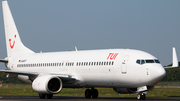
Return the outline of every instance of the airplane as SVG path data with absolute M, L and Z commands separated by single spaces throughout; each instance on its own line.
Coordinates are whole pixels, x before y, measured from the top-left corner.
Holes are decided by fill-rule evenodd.
M 40 95 L 38 96 L 42 99 L 46 98 L 51 99 L 53 95 L 61 92 L 62 88 L 87 88 L 85 91 L 85 98 L 98 98 L 98 90 L 94 87 L 100 87 L 113 88 L 115 92 L 123 94 L 137 94 L 137 99 L 141 100 L 145 100 L 146 96 L 145 95 L 147 91 L 154 89 L 154 85 L 161 81 L 165 77 L 166 73 L 165 69 L 163 67 L 157 58 L 150 54 L 146 52 L 140 50 L 128 49 L 111 49 L 89 50 L 80 50 L 70 51 L 54 52 L 36 53 L 31 50 L 24 45 L 21 40 L 17 29 L 12 15 L 7 1 L 2 1 L 3 14 L 6 40 L 7 56 L 5 59 L 0 59 L 0 63 L 1 62 L 5 63 L 7 70 L 0 70 L 1 73 L 7 73 L 8 78 L 17 78 L 24 81 L 32 84 L 32 89 Z M 178 67 L 176 51 L 174 47 L 173 49 L 173 66 L 171 67 Z

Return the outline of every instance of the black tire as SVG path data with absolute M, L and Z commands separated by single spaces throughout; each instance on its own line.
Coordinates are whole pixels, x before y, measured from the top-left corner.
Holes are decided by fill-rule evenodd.
M 94 98 L 98 98 L 98 90 L 97 89 L 93 89 L 92 92 L 92 97 Z
M 91 91 L 90 89 L 86 89 L 85 94 L 86 99 L 87 98 L 91 98 L 91 94 L 92 96 Z
M 141 94 L 137 94 L 137 99 L 140 100 L 141 100 Z
M 48 94 L 47 97 L 47 99 L 52 99 L 53 95 L 54 94 Z
M 44 99 L 45 98 L 45 94 L 39 94 L 40 99 Z
M 145 100 L 146 99 L 146 95 L 142 93 L 142 100 Z
M 146 98 L 145 94 L 144 93 L 141 93 L 137 94 L 137 99 L 140 100 L 145 100 Z

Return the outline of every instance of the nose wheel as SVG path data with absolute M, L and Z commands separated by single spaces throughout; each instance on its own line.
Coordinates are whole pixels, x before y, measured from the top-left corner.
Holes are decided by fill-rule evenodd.
M 138 93 L 137 95 L 137 99 L 140 100 L 145 100 L 146 97 L 144 93 Z
M 92 87 L 90 91 L 90 89 L 86 89 L 85 94 L 86 99 L 87 98 L 92 98 L 90 97 L 94 98 L 98 98 L 98 90 L 93 88 Z

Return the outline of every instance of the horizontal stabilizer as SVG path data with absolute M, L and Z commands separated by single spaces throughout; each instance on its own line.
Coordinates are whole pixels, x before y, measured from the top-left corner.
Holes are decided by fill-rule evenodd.
M 2 59 L 0 59 L 0 62 L 8 63 L 8 60 Z

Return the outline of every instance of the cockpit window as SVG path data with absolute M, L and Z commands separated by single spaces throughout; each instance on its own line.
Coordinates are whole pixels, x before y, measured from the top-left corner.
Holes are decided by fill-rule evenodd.
M 148 63 L 154 63 L 154 60 L 145 60 L 147 64 Z
M 141 60 L 141 64 L 145 64 L 145 61 L 143 60 Z
M 136 63 L 141 64 L 145 64 L 145 60 L 137 60 Z
M 141 64 L 140 60 L 137 60 L 136 63 Z
M 155 60 L 156 63 L 160 63 L 160 61 L 159 60 Z
M 150 60 L 151 59 L 146 60 L 140 59 L 142 60 L 138 59 L 136 62 L 137 64 L 141 64 L 142 65 L 146 63 L 160 63 L 159 60 L 152 60 L 154 59 Z

